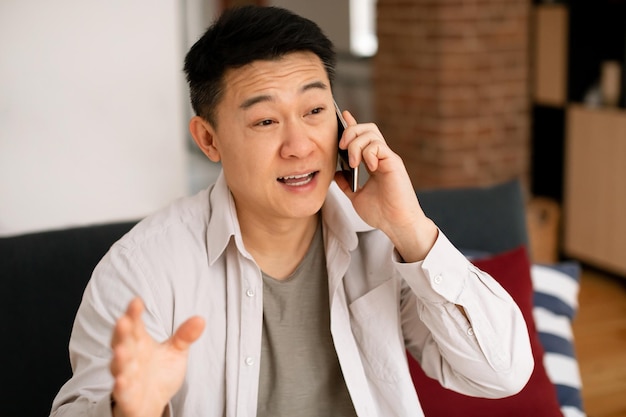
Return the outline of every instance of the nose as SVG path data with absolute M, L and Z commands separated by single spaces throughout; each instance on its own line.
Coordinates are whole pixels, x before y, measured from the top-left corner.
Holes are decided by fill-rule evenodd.
M 314 140 L 312 138 L 312 128 L 306 125 L 304 121 L 297 119 L 291 119 L 285 122 L 282 132 L 283 136 L 280 151 L 281 157 L 286 158 L 304 158 L 311 154 L 315 146 Z

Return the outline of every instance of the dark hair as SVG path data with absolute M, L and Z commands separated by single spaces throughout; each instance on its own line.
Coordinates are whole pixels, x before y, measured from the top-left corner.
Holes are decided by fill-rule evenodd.
M 215 125 L 215 109 L 222 96 L 224 89 L 224 74 L 228 69 L 241 67 L 256 60 L 275 60 L 291 52 L 311 51 L 321 59 L 332 85 L 336 58 L 333 44 L 314 22 L 285 9 L 273 7 L 245 6 L 225 10 L 219 18 L 190 49 L 186 56 L 184 69 L 189 86 L 191 104 L 196 114 Z

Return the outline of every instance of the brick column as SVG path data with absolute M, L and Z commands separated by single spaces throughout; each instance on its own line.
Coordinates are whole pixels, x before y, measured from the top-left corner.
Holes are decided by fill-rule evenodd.
M 527 180 L 530 159 L 529 122 L 529 0 L 378 0 L 377 23 L 379 49 L 373 63 L 373 101 L 375 118 L 391 147 L 404 158 L 415 187 L 447 187 L 491 184 L 517 177 Z

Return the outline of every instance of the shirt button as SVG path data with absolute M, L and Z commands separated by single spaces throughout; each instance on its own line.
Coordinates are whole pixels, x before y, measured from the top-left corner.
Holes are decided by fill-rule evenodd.
M 255 294 L 254 290 L 252 289 L 247 289 L 246 294 L 249 297 L 253 297 Z
M 470 336 L 474 336 L 474 332 L 473 328 L 470 327 L 467 331 L 467 334 Z
M 254 358 L 250 357 L 248 357 L 245 359 L 245 363 L 249 366 L 255 365 L 254 364 Z
M 443 275 L 439 274 L 435 276 L 434 281 L 435 284 L 440 284 L 442 281 L 442 276 Z

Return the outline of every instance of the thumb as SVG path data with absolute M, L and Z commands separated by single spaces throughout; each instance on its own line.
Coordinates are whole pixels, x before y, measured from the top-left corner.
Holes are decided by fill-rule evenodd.
M 187 320 L 179 326 L 170 340 L 171 345 L 175 348 L 181 351 L 187 350 L 191 344 L 195 342 L 200 337 L 203 332 L 205 327 L 205 320 L 199 316 L 194 316 Z

